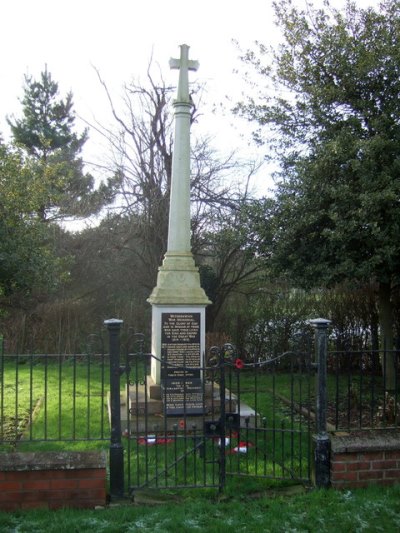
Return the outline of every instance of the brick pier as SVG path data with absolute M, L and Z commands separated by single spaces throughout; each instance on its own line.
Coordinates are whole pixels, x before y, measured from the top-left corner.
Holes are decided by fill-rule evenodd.
M 377 485 L 392 485 L 400 481 L 400 432 L 388 430 L 363 432 L 355 434 L 338 434 L 331 437 L 331 486 L 339 489 L 365 487 L 372 484 Z

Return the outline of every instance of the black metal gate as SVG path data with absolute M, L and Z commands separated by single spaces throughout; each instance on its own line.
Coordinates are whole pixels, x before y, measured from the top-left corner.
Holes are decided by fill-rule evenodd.
M 225 427 L 225 439 L 226 475 L 253 476 L 275 479 L 287 479 L 309 483 L 311 476 L 311 439 L 313 423 L 311 376 L 312 370 L 310 352 L 291 351 L 273 358 L 246 362 L 239 358 L 224 365 L 225 374 L 226 394 L 228 398 L 234 398 L 236 405 L 235 417 L 237 421 L 235 427 Z
M 193 409 L 184 397 L 182 403 L 183 407 L 177 415 L 166 414 L 167 397 L 168 391 L 154 384 L 150 378 L 151 363 L 157 360 L 161 366 L 163 372 L 172 367 L 179 370 L 184 382 L 186 375 L 190 376 L 193 369 L 188 366 L 178 368 L 142 351 L 143 339 L 137 335 L 132 344 L 134 349 L 127 356 L 121 411 L 122 417 L 122 431 L 127 463 L 127 484 L 129 492 L 142 488 L 172 488 L 221 487 L 221 451 L 215 443 L 220 430 L 220 387 L 221 371 L 219 366 L 211 368 L 201 367 L 201 372 L 206 378 L 202 380 L 201 406 L 197 405 L 193 415 Z
M 230 344 L 212 348 L 202 369 L 202 413 L 192 413 L 189 406 L 173 416 L 165 412 L 166 390 L 155 386 L 150 377 L 151 362 L 154 356 L 143 351 L 143 337 L 138 335 L 131 339 L 125 356 L 115 363 L 114 374 L 121 378 L 118 387 L 118 399 L 110 400 L 112 435 L 110 456 L 111 484 L 111 495 L 122 495 L 123 487 L 131 493 L 140 488 L 171 488 L 217 487 L 222 490 L 229 476 L 249 476 L 309 483 L 311 478 L 312 452 L 312 436 L 315 426 L 314 402 L 315 398 L 311 377 L 314 370 L 310 350 L 288 352 L 276 357 L 267 359 L 241 358 Z M 184 377 L 193 370 L 186 366 L 179 369 Z M 164 361 L 159 361 L 163 369 L 168 364 Z M 125 481 L 122 472 L 125 468 Z

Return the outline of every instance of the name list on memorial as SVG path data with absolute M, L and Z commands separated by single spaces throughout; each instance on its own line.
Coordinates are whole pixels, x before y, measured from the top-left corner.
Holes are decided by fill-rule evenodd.
M 200 313 L 163 313 L 161 323 L 162 330 L 161 335 L 161 353 L 162 359 L 161 374 L 166 415 L 197 414 L 203 413 L 203 394 L 201 374 L 200 319 Z

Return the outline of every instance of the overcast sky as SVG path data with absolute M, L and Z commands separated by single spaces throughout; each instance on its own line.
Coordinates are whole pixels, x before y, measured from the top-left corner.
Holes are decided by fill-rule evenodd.
M 274 27 L 272 0 L 115 0 L 2 0 L 0 6 L 0 48 L 1 52 L 0 85 L 0 130 L 6 138 L 9 133 L 4 116 L 21 113 L 20 99 L 25 73 L 37 78 L 46 65 L 63 94 L 72 90 L 76 113 L 90 122 L 95 118 L 101 122 L 106 115 L 107 104 L 93 67 L 97 68 L 116 96 L 123 84 L 138 76 L 144 78 L 149 59 L 153 54 L 153 63 L 159 64 L 166 82 L 177 83 L 177 72 L 169 69 L 168 62 L 170 57 L 179 55 L 179 45 L 184 43 L 190 45 L 190 57 L 201 62 L 196 78 L 207 85 L 207 97 L 210 104 L 217 103 L 227 95 L 239 94 L 240 77 L 231 73 L 240 66 L 232 39 L 237 39 L 244 48 L 256 40 L 267 43 L 277 39 L 277 31 Z M 230 118 L 217 122 L 210 116 L 202 115 L 203 126 L 218 138 L 225 137 L 230 128 Z M 379 0 L 355 0 L 358 5 L 377 5 Z M 341 6 L 345 0 L 331 0 L 334 6 Z M 295 4 L 304 5 L 306 0 L 294 0 Z M 316 0 L 315 5 L 323 0 Z
M 179 44 L 189 44 L 191 58 L 199 60 L 201 68 L 196 75 L 200 81 L 206 82 L 211 99 L 231 91 L 232 69 L 238 65 L 237 52 L 232 42 L 233 37 L 248 45 L 257 38 L 268 39 L 272 26 L 272 9 L 270 0 L 248 0 L 245 8 L 242 0 L 116 0 L 1 0 L 1 53 L 0 81 L 2 94 L 0 112 L 1 119 L 11 110 L 19 109 L 18 99 L 21 95 L 25 74 L 38 76 L 46 64 L 54 79 L 59 82 L 61 91 L 72 90 L 76 109 L 79 113 L 102 114 L 103 94 L 92 65 L 100 70 L 103 77 L 114 91 L 134 76 L 144 76 L 151 54 L 154 62 L 159 64 L 166 79 L 173 81 L 178 77 L 176 71 L 170 73 L 168 62 L 170 57 L 179 55 Z

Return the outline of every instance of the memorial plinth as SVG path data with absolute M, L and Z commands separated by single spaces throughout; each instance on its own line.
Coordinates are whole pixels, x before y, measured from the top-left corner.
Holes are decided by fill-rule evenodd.
M 130 434 L 138 433 L 142 434 L 151 433 L 156 431 L 167 432 L 171 432 L 175 430 L 177 425 L 181 429 L 187 428 L 191 429 L 194 425 L 199 429 L 205 421 L 211 421 L 218 420 L 221 407 L 220 400 L 220 390 L 217 384 L 203 383 L 203 407 L 201 415 L 187 413 L 184 415 L 177 415 L 165 414 L 165 406 L 164 399 L 160 399 L 151 398 L 149 392 L 152 381 L 150 377 L 147 383 L 127 387 L 126 391 L 121 394 L 121 425 L 123 432 L 129 430 Z M 226 390 L 225 413 L 238 413 L 238 403 L 236 397 Z M 244 419 L 249 415 L 242 405 L 241 419 Z M 184 421 L 184 426 L 180 425 Z M 127 420 L 129 415 L 130 421 Z

